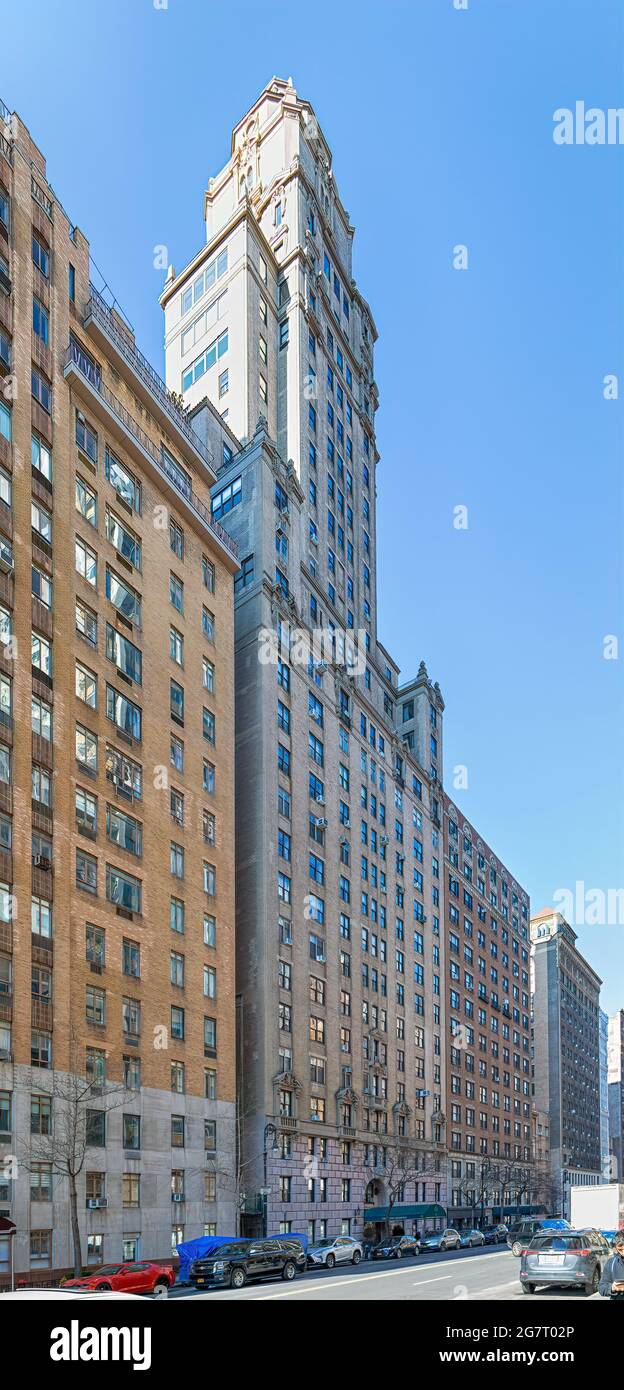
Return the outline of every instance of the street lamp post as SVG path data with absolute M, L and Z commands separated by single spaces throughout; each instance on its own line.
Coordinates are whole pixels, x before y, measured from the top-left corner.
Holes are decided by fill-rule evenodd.
M 263 1171 L 264 1183 L 262 1196 L 263 1236 L 267 1236 L 268 1212 L 267 1164 L 268 1156 L 268 1146 L 267 1142 L 270 1135 L 273 1139 L 272 1149 L 276 1149 L 277 1130 L 273 1123 L 269 1122 L 264 1126 L 263 1143 Z

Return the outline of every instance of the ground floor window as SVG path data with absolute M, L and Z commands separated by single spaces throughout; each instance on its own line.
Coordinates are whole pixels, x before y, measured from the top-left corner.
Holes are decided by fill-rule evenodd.
M 30 1236 L 30 1262 L 31 1268 L 51 1266 L 52 1242 L 52 1232 L 49 1230 L 32 1230 Z
M 139 1259 L 140 1241 L 140 1236 L 136 1234 L 124 1236 L 123 1245 L 123 1261 L 135 1261 Z

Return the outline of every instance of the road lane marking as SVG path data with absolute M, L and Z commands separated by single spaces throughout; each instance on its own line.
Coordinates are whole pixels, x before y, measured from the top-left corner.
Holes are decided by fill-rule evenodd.
M 413 1287 L 417 1287 L 425 1284 L 429 1284 L 433 1282 L 449 1281 L 452 1277 L 450 1274 L 446 1276 L 439 1276 L 435 1278 L 431 1279 L 416 1281 L 414 1282 Z
M 327 1288 L 344 1287 L 344 1280 L 328 1280 L 324 1278 L 312 1281 L 308 1280 L 302 1287 L 302 1283 L 286 1291 L 262 1296 L 259 1301 L 267 1301 L 292 1296 L 305 1291 Z M 386 1271 L 375 1274 L 351 1275 L 347 1285 L 378 1279 L 396 1277 L 407 1273 L 419 1266 L 405 1266 L 391 1271 Z M 494 1255 L 477 1257 L 471 1256 L 462 1256 L 452 1261 L 453 1266 L 459 1263 L 473 1263 L 481 1262 L 484 1258 L 490 1261 L 510 1252 L 498 1252 Z M 418 1267 L 422 1272 L 439 1268 L 441 1261 Z M 448 1279 L 455 1277 L 450 1274 L 439 1278 Z

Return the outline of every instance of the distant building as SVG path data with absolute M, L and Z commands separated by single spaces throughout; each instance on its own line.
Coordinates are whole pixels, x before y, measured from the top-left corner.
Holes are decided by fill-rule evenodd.
M 600 1117 L 600 1048 L 599 1001 L 601 980 L 576 947 L 577 935 L 560 914 L 545 910 L 531 920 L 531 947 L 533 1015 L 533 1078 L 535 1107 L 550 1116 L 551 1173 L 560 1177 L 563 1209 L 567 1206 L 566 1192 L 569 1184 L 599 1182 L 602 1176 Z
M 620 1009 L 609 1019 L 608 1032 L 608 1102 L 610 1150 L 614 1166 L 611 1176 L 620 1182 L 624 1181 L 624 1009 Z

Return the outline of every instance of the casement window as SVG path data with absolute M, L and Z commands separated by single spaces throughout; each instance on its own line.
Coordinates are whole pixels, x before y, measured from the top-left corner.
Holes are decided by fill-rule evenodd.
M 97 433 L 87 421 L 81 411 L 76 410 L 75 434 L 76 444 L 81 451 L 92 463 L 97 464 L 98 452 L 98 437 Z
M 107 508 L 106 515 L 106 536 L 118 553 L 134 567 L 140 571 L 142 562 L 142 548 L 140 539 L 131 531 L 122 522 L 114 513 Z
M 51 940 L 52 934 L 52 904 L 47 900 L 37 895 L 32 895 L 31 900 L 31 927 L 32 933 L 46 938 Z
M 106 654 L 108 659 L 113 662 L 120 671 L 138 684 L 142 684 L 142 654 L 140 650 L 115 628 L 106 623 Z
M 52 545 L 52 516 L 39 504 L 33 500 L 31 502 L 31 523 L 33 531 L 48 545 Z
M 183 290 L 181 296 L 181 315 L 186 314 L 190 309 L 215 283 L 220 278 L 228 271 L 228 250 L 226 246 L 206 267 L 195 279 L 192 284 Z
M 46 347 L 49 342 L 49 315 L 44 305 L 35 297 L 33 297 L 32 308 L 32 324 L 33 332 L 41 341 Z
M 106 571 L 106 596 L 122 615 L 140 627 L 141 623 L 142 605 L 141 597 L 138 592 L 122 580 L 108 565 Z
M 51 414 L 52 406 L 52 387 L 45 377 L 34 367 L 31 368 L 31 393 L 33 398 L 42 408 L 47 414 Z
M 50 271 L 50 254 L 48 249 L 41 238 L 37 234 L 33 232 L 32 237 L 32 261 L 44 278 L 48 279 Z
M 81 664 L 77 662 L 75 666 L 75 690 L 76 696 L 86 704 L 92 708 L 97 708 L 97 675 L 89 670 Z
M 142 882 L 133 876 L 118 869 L 111 865 L 106 865 L 106 896 L 108 901 L 129 911 L 140 913 L 142 909 Z
M 141 513 L 141 486 L 130 470 L 117 459 L 107 447 L 105 458 L 105 472 L 107 478 L 119 496 L 131 509 L 139 514 Z
M 52 456 L 49 447 L 37 436 L 33 435 L 31 439 L 31 459 L 32 467 L 38 471 L 47 481 L 52 481 Z
M 202 580 L 204 585 L 210 593 L 215 593 L 215 566 L 208 560 L 206 556 L 202 556 Z
M 93 771 L 97 771 L 97 736 L 84 727 L 77 724 L 75 734 L 75 751 L 77 761 Z
M 107 805 L 106 812 L 106 833 L 109 840 L 128 852 L 138 857 L 142 855 L 142 824 L 133 817 L 114 806 Z
M 142 733 L 142 709 L 113 687 L 106 684 L 106 715 L 119 729 L 137 741 L 141 741 Z
M 97 797 L 82 788 L 77 786 L 75 790 L 75 817 L 77 826 L 91 833 L 95 833 L 97 829 Z
M 75 566 L 77 573 L 81 575 L 92 587 L 96 587 L 97 583 L 97 553 L 85 543 L 80 537 L 76 537 L 75 544 Z
M 93 647 L 97 647 L 97 615 L 79 600 L 76 600 L 75 611 L 75 622 L 76 632 L 87 642 Z

